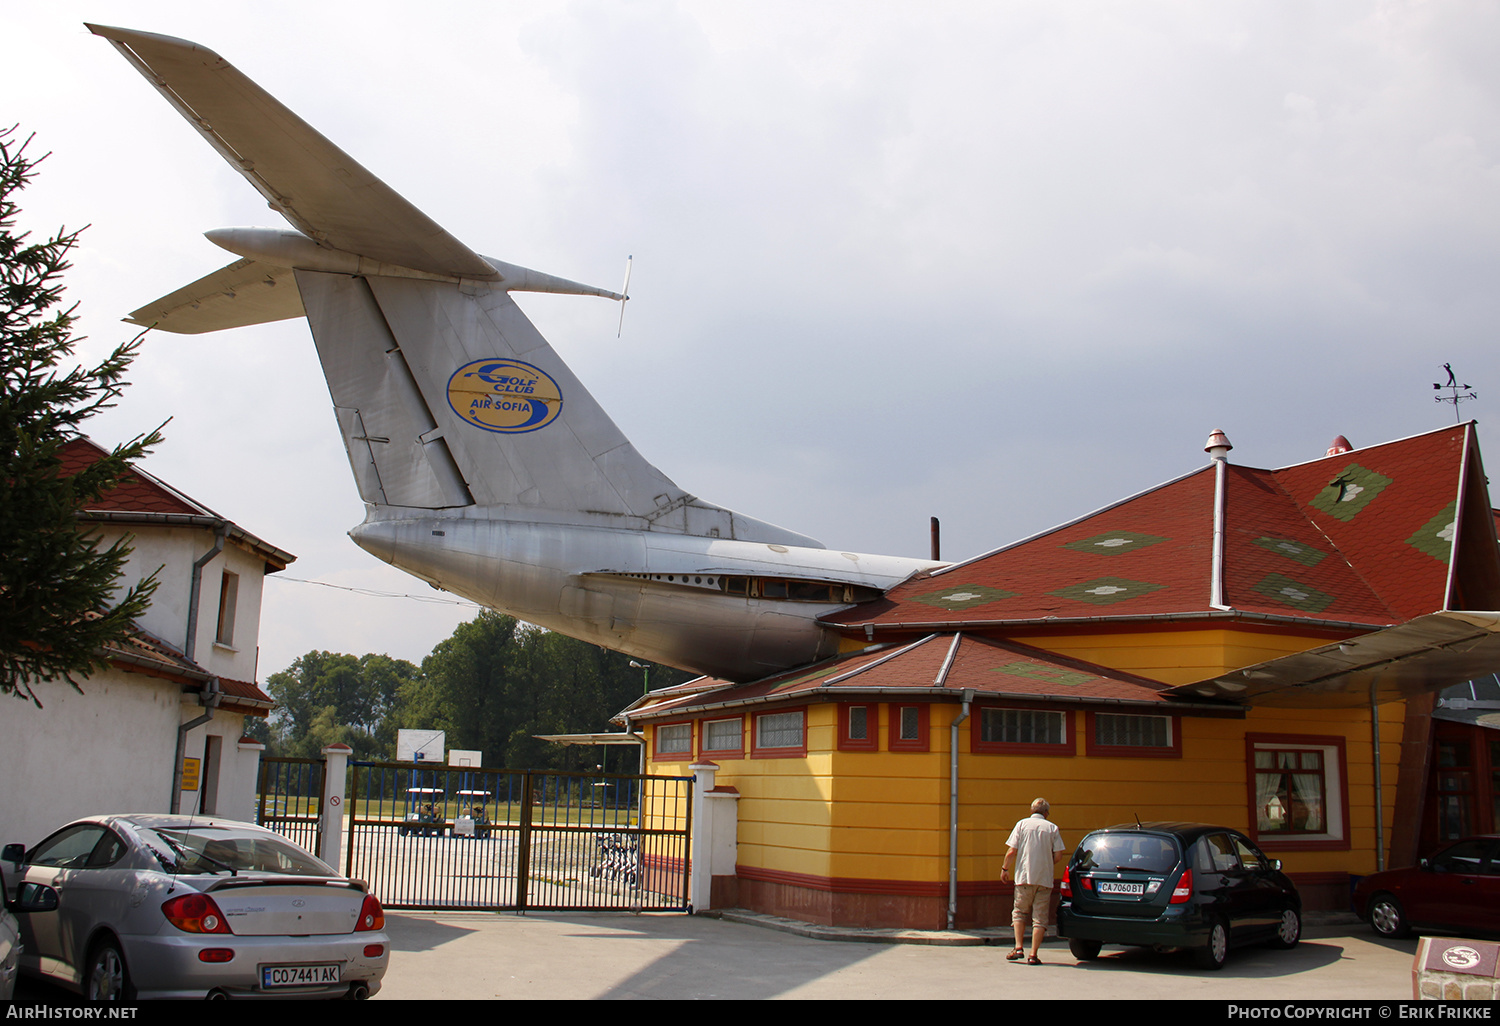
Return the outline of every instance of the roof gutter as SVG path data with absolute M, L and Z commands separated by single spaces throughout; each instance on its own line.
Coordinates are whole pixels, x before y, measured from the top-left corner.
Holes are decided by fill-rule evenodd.
M 636 719 L 655 719 L 663 716 L 712 711 L 727 708 L 824 700 L 832 695 L 847 696 L 873 695 L 878 696 L 928 696 L 952 698 L 960 697 L 962 692 L 938 686 L 913 687 L 903 686 L 849 686 L 832 688 L 820 687 L 803 691 L 768 695 L 690 706 L 660 704 L 638 712 Z M 975 692 L 977 698 L 1007 702 L 1058 703 L 1081 706 L 1095 705 L 1149 709 L 1164 713 L 1181 710 L 1244 716 L 1244 706 L 1229 701 L 1211 702 L 1184 701 L 1171 696 L 1155 700 L 1100 697 L 1077 698 L 1065 695 L 1051 694 L 1000 692 L 986 692 L 981 695 Z
M 1396 626 L 1397 620 L 1376 623 L 1326 620 L 1272 613 L 1258 613 L 1227 607 L 1222 609 L 1203 611 L 1115 616 L 1062 617 L 1052 616 L 1001 620 L 860 622 L 846 623 L 821 619 L 826 626 L 841 630 L 863 629 L 867 637 L 873 637 L 876 630 L 942 632 L 958 630 L 970 631 L 1038 626 L 1053 627 L 1076 625 L 1089 626 L 1114 623 L 1181 623 L 1197 621 L 1236 620 L 1285 626 L 1348 631 L 1361 634 Z
M 92 522 L 180 527 L 193 527 L 217 530 L 227 528 L 230 539 L 245 546 L 263 560 L 280 570 L 296 560 L 296 556 L 264 541 L 230 521 L 211 515 L 148 512 L 84 510 L 77 513 L 77 519 Z

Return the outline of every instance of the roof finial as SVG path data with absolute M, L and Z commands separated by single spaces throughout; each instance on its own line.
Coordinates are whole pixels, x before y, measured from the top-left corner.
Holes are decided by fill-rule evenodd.
M 1353 447 L 1344 435 L 1338 435 L 1331 443 L 1324 456 L 1333 456 L 1338 455 L 1352 451 Z
M 1216 428 L 1211 434 L 1205 446 L 1205 452 L 1209 453 L 1213 460 L 1226 460 L 1228 453 L 1233 447 L 1224 432 Z

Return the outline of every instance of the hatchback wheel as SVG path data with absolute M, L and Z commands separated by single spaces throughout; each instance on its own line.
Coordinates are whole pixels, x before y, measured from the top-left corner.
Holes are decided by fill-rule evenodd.
M 1200 968 L 1211 970 L 1220 970 L 1227 960 L 1228 944 L 1228 934 L 1223 922 L 1214 922 L 1211 926 L 1206 941 L 1195 953 L 1195 961 Z
M 1277 929 L 1276 937 L 1271 943 L 1273 947 L 1284 949 L 1294 948 L 1300 939 L 1301 922 L 1299 912 L 1295 909 L 1289 908 L 1283 910 Z
M 1369 909 L 1369 916 L 1372 927 L 1377 934 L 1384 938 L 1395 939 L 1406 937 L 1409 933 L 1409 927 L 1405 919 L 1403 910 L 1398 900 L 1388 893 L 1383 893 L 1376 896 L 1371 902 Z
M 89 956 L 85 990 L 88 1000 L 102 1002 L 133 1001 L 135 996 L 126 964 L 117 942 L 111 938 L 97 944 Z
M 1075 958 L 1081 961 L 1090 961 L 1098 958 L 1103 943 L 1096 941 L 1084 940 L 1074 938 L 1069 941 L 1070 952 Z

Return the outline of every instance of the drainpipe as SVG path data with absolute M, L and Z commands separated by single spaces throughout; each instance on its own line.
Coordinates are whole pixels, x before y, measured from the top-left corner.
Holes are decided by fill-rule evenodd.
M 172 787 L 169 810 L 173 814 L 180 812 L 180 801 L 183 765 L 187 732 L 211 720 L 222 696 L 218 677 L 210 677 L 199 696 L 199 704 L 205 707 L 204 714 L 188 722 L 179 725 L 173 769 Z M 199 786 L 202 787 L 203 783 L 200 778 Z
M 193 564 L 190 588 L 187 633 L 183 652 L 189 662 L 195 661 L 196 638 L 199 604 L 202 582 L 202 570 L 210 561 L 222 552 L 226 540 L 228 525 L 222 522 L 215 530 L 215 539 L 213 547 Z
M 1375 685 L 1373 681 L 1370 686 L 1370 699 L 1373 758 L 1373 777 L 1374 795 L 1376 872 L 1385 870 L 1385 849 L 1383 815 L 1382 770 L 1382 758 L 1379 715 L 1375 697 Z
M 971 689 L 965 689 L 962 693 L 961 713 L 953 722 L 950 728 L 950 774 L 949 859 L 949 894 L 947 914 L 947 930 L 954 929 L 956 913 L 957 885 L 958 801 L 959 763 L 959 726 L 970 716 L 970 708 L 975 692 Z
M 1215 469 L 1215 497 L 1213 531 L 1210 608 L 1225 610 L 1229 608 L 1224 602 L 1224 546 L 1225 524 L 1225 496 L 1227 473 L 1227 455 L 1232 446 L 1222 430 L 1214 429 L 1204 449 L 1211 456 Z

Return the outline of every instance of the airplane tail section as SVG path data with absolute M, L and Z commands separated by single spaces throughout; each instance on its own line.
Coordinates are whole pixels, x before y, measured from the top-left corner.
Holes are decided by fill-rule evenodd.
M 817 541 L 701 501 L 679 488 L 641 456 L 510 297 L 511 291 L 541 291 L 625 298 L 614 293 L 482 256 L 459 241 L 217 54 L 188 40 L 90 24 L 91 31 L 108 39 L 269 203 L 298 229 L 217 229 L 208 238 L 244 258 L 134 313 L 130 319 L 166 330 L 193 333 L 307 315 L 358 488 L 376 518 L 386 509 L 494 509 L 503 518 L 555 521 L 820 548 Z
M 606 518 L 651 518 L 685 494 L 641 457 L 503 289 L 394 277 L 364 277 L 299 270 L 296 277 L 362 497 L 371 504 L 436 508 L 471 505 L 528 507 L 554 511 L 583 511 Z

